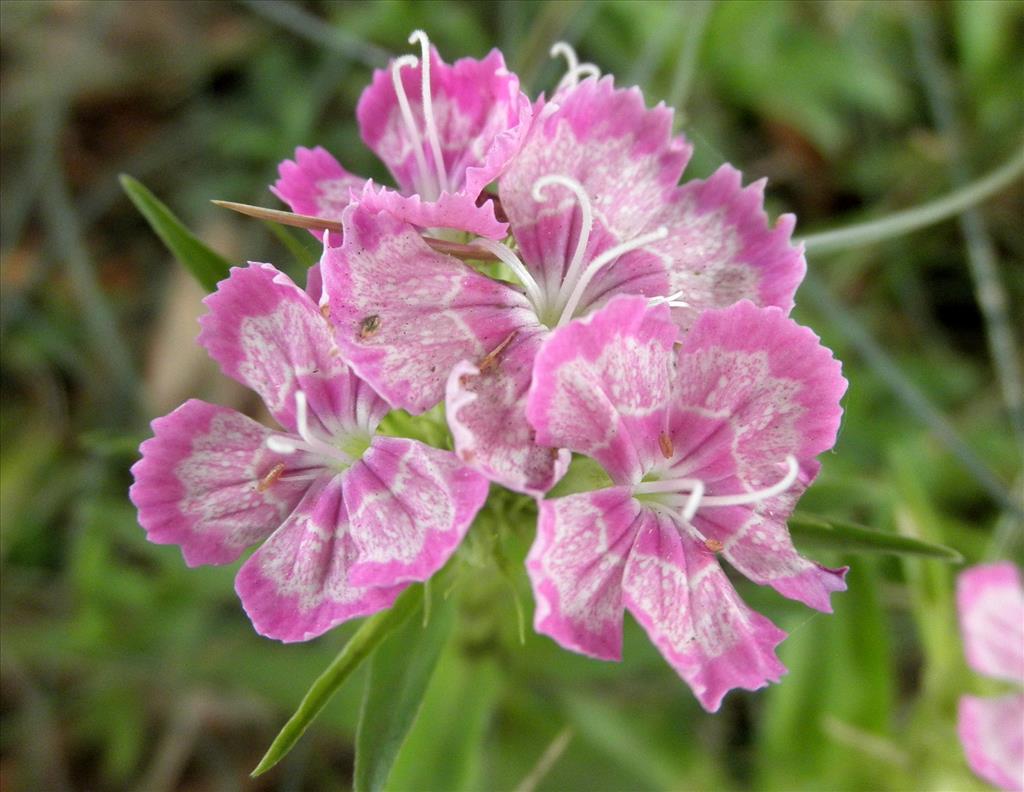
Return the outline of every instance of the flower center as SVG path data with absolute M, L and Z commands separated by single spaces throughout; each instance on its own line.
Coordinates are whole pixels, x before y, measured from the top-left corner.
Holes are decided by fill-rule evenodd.
M 633 491 L 634 496 L 641 496 L 654 507 L 668 512 L 684 530 L 711 549 L 721 549 L 721 542 L 707 538 L 691 523 L 700 508 L 721 507 L 755 504 L 778 495 L 790 489 L 796 481 L 799 473 L 799 464 L 795 456 L 789 455 L 784 459 L 788 469 L 782 479 L 770 486 L 762 489 L 730 495 L 713 496 L 705 495 L 706 487 L 701 479 L 680 477 L 644 481 L 634 486 Z
M 582 79 L 589 77 L 600 78 L 600 69 L 594 63 L 580 63 L 574 48 L 566 42 L 562 41 L 554 43 L 549 52 L 552 59 L 561 56 L 565 58 L 567 70 L 556 87 L 555 93 L 567 89 L 576 87 Z
M 287 434 L 273 435 L 267 438 L 266 445 L 273 452 L 284 455 L 290 455 L 301 451 L 313 457 L 315 466 L 330 468 L 340 471 L 347 468 L 362 455 L 369 446 L 369 436 L 356 433 L 325 438 L 309 425 L 308 404 L 306 394 L 301 390 L 297 390 L 295 395 L 296 407 L 296 421 L 298 436 Z M 302 474 L 290 476 L 286 474 L 281 479 L 303 477 Z
M 419 174 L 415 190 L 426 200 L 436 200 L 442 192 L 451 190 L 444 161 L 433 107 L 430 83 L 430 42 L 425 32 L 416 29 L 409 38 L 409 44 L 419 43 L 421 50 L 421 59 L 409 54 L 394 59 L 391 68 L 391 77 L 402 117 L 411 140 Z M 421 106 L 424 130 L 422 134 L 415 120 L 400 73 L 404 66 L 415 67 L 420 64 L 421 92 Z M 424 135 L 430 148 L 434 166 L 433 171 L 428 167 L 423 139 Z
M 542 176 L 532 186 L 532 198 L 540 204 L 548 200 L 547 188 L 557 186 L 568 189 L 579 206 L 581 217 L 579 233 L 573 254 L 563 274 L 556 268 L 549 268 L 545 285 L 541 286 L 515 252 L 505 244 L 483 239 L 476 240 L 474 244 L 493 254 L 508 266 L 522 283 L 540 321 L 551 328 L 565 325 L 574 318 L 586 289 L 598 272 L 625 254 L 667 237 L 668 231 L 664 226 L 611 247 L 587 262 L 586 251 L 593 230 L 594 214 L 592 204 L 583 185 L 573 178 L 558 174 Z M 680 305 L 678 293 L 662 299 L 672 305 Z

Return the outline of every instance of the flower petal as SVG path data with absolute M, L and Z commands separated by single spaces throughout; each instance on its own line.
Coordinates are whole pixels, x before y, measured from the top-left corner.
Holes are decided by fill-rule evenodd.
M 668 661 L 691 687 L 703 707 L 711 712 L 717 711 L 725 694 L 733 688 L 754 690 L 779 680 L 785 669 L 773 650 L 786 636 L 764 617 L 746 607 L 710 552 L 694 541 L 681 535 L 676 526 L 649 512 L 625 567 L 622 583 L 624 603 Z
M 619 487 L 540 501 L 537 535 L 526 562 L 536 601 L 534 625 L 538 633 L 548 635 L 565 648 L 602 659 L 617 660 L 621 657 L 623 607 L 621 585 L 627 555 L 639 529 L 641 510 L 627 488 Z
M 332 434 L 346 430 L 372 431 L 388 407 L 365 383 L 360 383 L 339 356 L 329 326 L 310 297 L 270 264 L 252 264 L 245 268 L 232 268 L 230 277 L 219 284 L 217 291 L 204 300 L 210 311 L 200 319 L 202 330 L 199 339 L 226 374 L 255 390 L 263 399 L 272 415 L 288 430 L 296 429 L 295 394 L 300 389 L 306 393 L 312 415 Z M 365 419 L 366 423 L 354 424 L 356 418 Z
M 514 490 L 531 494 L 541 494 L 547 491 L 564 475 L 570 460 L 569 452 L 535 442 L 535 433 L 526 417 L 527 396 L 536 354 L 545 333 L 540 327 L 518 331 L 506 346 L 498 348 L 480 365 L 464 360 L 452 369 L 447 385 L 446 409 L 448 421 L 459 456 L 492 480 Z
M 993 698 L 961 697 L 959 705 L 958 732 L 971 769 L 985 780 L 1002 789 L 1018 792 L 1024 788 L 1024 693 Z
M 431 250 L 412 226 L 384 213 L 376 214 L 357 204 L 345 211 L 345 239 L 342 247 L 325 249 L 322 270 L 337 342 L 351 366 L 393 405 L 420 414 L 443 399 L 445 383 L 453 366 L 461 360 L 481 358 L 521 325 L 536 321 L 525 297 L 507 285 L 485 277 L 458 260 Z
M 671 384 L 672 346 L 678 332 L 665 306 L 649 309 L 643 297 L 618 297 L 598 312 L 557 329 L 545 343 L 536 359 L 526 414 L 537 433 L 537 443 L 566 448 L 596 458 L 617 483 L 634 483 L 662 454 L 659 445 Z
M 826 613 L 831 613 L 830 594 L 846 590 L 845 577 L 848 567 L 829 568 L 804 558 L 795 550 L 785 520 L 776 518 L 776 513 L 790 515 L 796 502 L 819 467 L 815 464 L 801 471 L 798 483 L 785 493 L 752 508 L 740 506 L 700 510 L 694 523 L 704 536 L 722 542 L 722 554 L 733 567 L 755 583 L 769 585 L 784 596 Z
M 647 249 L 661 256 L 669 273 L 669 293 L 682 292 L 681 298 L 689 307 L 673 308 L 673 317 L 682 328 L 688 329 L 704 309 L 725 308 L 744 298 L 762 306 L 778 306 L 788 313 L 793 307 L 793 296 L 807 269 L 802 246 L 792 244 L 791 236 L 795 223 L 794 215 L 782 215 L 774 227 L 769 227 L 764 209 L 764 179 L 743 188 L 739 170 L 724 164 L 709 179 L 689 181 L 674 191 L 651 221 L 653 226 L 665 226 L 669 233 L 665 239 L 648 245 Z
M 270 535 L 293 509 L 308 486 L 308 481 L 292 481 L 280 477 L 295 463 L 270 451 L 264 441 L 273 432 L 238 412 L 197 400 L 189 400 L 170 414 L 152 422 L 154 436 L 141 444 L 142 458 L 131 468 L 135 480 L 129 492 L 150 542 L 179 545 L 188 566 L 230 563 L 246 548 Z M 275 473 L 278 464 L 286 465 Z
M 839 400 L 846 388 L 839 364 L 811 331 L 796 324 L 777 308 L 758 308 L 747 300 L 729 308 L 704 312 L 679 348 L 669 434 L 676 460 L 673 475 L 698 477 L 706 486 L 706 497 L 735 495 L 769 487 L 786 476 L 786 456 L 793 455 L 799 462 L 798 479 L 788 491 L 746 506 L 700 507 L 693 523 L 704 535 L 722 542 L 729 562 L 755 582 L 768 584 L 784 595 L 829 612 L 828 593 L 842 589 L 845 570 L 825 568 L 799 557 L 792 545 L 785 522 L 798 498 L 819 470 L 814 457 L 834 444 L 841 414 Z
M 461 463 L 454 454 L 408 439 L 378 436 L 360 461 L 349 470 L 343 484 L 344 499 L 348 508 L 352 539 L 358 549 L 358 558 L 350 569 L 350 582 L 360 585 L 387 586 L 405 582 L 425 580 L 444 565 L 461 541 L 487 496 L 488 481 Z
M 525 261 L 542 283 L 555 284 L 561 281 L 571 258 L 580 229 L 581 215 L 577 201 L 568 190 L 552 186 L 546 190 L 548 201 L 538 202 L 531 195 L 535 182 L 546 175 L 567 176 L 582 185 L 593 206 L 595 232 L 587 249 L 587 262 L 603 250 L 658 228 L 657 215 L 681 176 L 693 148 L 681 137 L 672 137 L 672 111 L 662 105 L 648 110 L 639 88 L 616 89 L 610 76 L 599 81 L 585 80 L 572 90 L 561 93 L 539 113 L 526 143 L 500 182 L 499 194 Z M 661 265 L 649 257 L 644 265 L 658 269 Z M 594 294 L 608 288 L 593 284 Z
M 519 150 L 529 128 L 533 110 L 528 98 L 520 91 L 518 78 L 506 69 L 502 54 L 494 49 L 482 61 L 464 57 L 449 67 L 432 47 L 430 67 L 432 106 L 448 183 L 438 187 L 432 152 L 426 142 L 421 93 L 421 65 L 401 69 L 401 80 L 419 133 L 422 156 L 431 172 L 421 173 L 416 152 L 417 144 L 406 127 L 398 102 L 390 69 L 375 71 L 372 84 L 364 91 L 356 111 L 363 139 L 391 170 L 402 193 L 388 199 L 389 207 L 416 226 L 456 228 L 496 239 L 504 236 L 508 225 L 496 219 L 492 202 L 476 205 L 485 186 L 499 177 Z
M 345 170 L 331 154 L 321 147 L 312 148 L 298 147 L 295 152 L 295 160 L 283 160 L 278 166 L 279 178 L 271 188 L 272 192 L 296 213 L 340 221 L 343 211 L 351 201 L 351 193 L 361 193 L 367 180 Z M 322 240 L 325 232 L 318 229 L 310 229 L 314 236 Z M 340 244 L 341 235 L 333 235 L 332 244 Z
M 348 579 L 349 569 L 358 552 L 350 534 L 348 516 L 342 493 L 342 477 L 327 474 L 315 481 L 290 517 L 242 566 L 236 579 L 236 590 L 256 631 L 265 636 L 287 642 L 306 641 L 349 619 L 370 614 L 391 606 L 405 585 L 380 588 L 354 586 Z
M 982 674 L 1024 684 L 1024 597 L 1019 570 L 1010 561 L 974 566 L 961 573 L 957 582 L 957 604 L 967 659 L 973 669 Z

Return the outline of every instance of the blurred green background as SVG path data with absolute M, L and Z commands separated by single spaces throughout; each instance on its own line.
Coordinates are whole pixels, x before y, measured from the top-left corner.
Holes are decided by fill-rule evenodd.
M 0 790 L 313 790 L 349 787 L 362 676 L 354 677 L 280 767 L 253 782 L 246 777 L 306 689 L 353 631 L 350 624 L 306 645 L 283 646 L 255 635 L 232 593 L 233 568 L 186 569 L 176 548 L 148 545 L 127 499 L 128 471 L 150 421 L 192 395 L 250 410 L 257 406 L 194 346 L 202 291 L 169 256 L 119 189 L 117 174 L 127 172 L 144 181 L 210 245 L 228 257 L 291 264 L 291 254 L 266 227 L 211 207 L 211 197 L 278 206 L 266 188 L 296 145 L 325 145 L 354 172 L 387 178 L 358 137 L 353 108 L 372 71 L 422 26 L 449 61 L 500 46 L 532 95 L 554 86 L 564 65 L 547 59 L 549 45 L 564 38 L 623 85 L 639 83 L 651 104 L 663 99 L 678 107 L 680 128 L 697 146 L 688 178 L 731 161 L 751 180 L 767 176 L 769 212 L 796 212 L 800 235 L 883 217 L 951 192 L 1014 157 L 1024 133 L 1024 4 L 1017 2 L 888 3 L 838 2 L 16 2 L 0 2 L 2 174 L 2 451 L 0 457 L 2 596 Z M 816 553 L 821 561 L 851 564 L 850 591 L 834 597 L 835 616 L 816 614 L 741 581 L 746 600 L 792 633 L 779 652 L 790 671 L 781 685 L 756 693 L 732 692 L 718 715 L 707 715 L 630 620 L 623 664 L 606 664 L 569 654 L 530 632 L 519 643 L 515 600 L 532 607 L 520 560 L 533 535 L 529 517 L 499 497 L 494 506 L 510 525 L 511 580 L 499 576 L 488 537 L 475 536 L 460 556 L 456 627 L 391 782 L 395 789 L 641 790 L 696 789 L 982 789 L 966 767 L 955 733 L 955 701 L 964 692 L 992 692 L 964 664 L 951 598 L 956 566 L 906 557 Z M 840 441 L 802 505 L 809 511 L 951 545 L 970 562 L 1020 557 L 1023 472 L 1020 409 L 1011 410 L 1021 348 L 999 343 L 1024 327 L 1024 190 L 1019 180 L 967 215 L 880 243 L 808 256 L 811 275 L 798 295 L 797 319 L 812 326 L 843 361 L 850 384 Z

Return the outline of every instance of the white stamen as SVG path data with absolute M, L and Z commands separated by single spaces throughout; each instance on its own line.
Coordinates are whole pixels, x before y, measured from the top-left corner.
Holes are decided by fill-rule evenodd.
M 575 87 L 581 79 L 581 75 L 599 77 L 601 72 L 596 65 L 591 63 L 581 63 L 573 47 L 567 42 L 559 41 L 552 46 L 549 53 L 552 58 L 561 56 L 565 58 L 567 69 L 556 88 L 556 92 L 568 87 Z
M 789 489 L 795 482 L 799 474 L 799 463 L 794 456 L 788 455 L 785 460 L 788 467 L 786 475 L 776 484 L 758 491 L 727 496 L 709 496 L 704 498 L 701 505 L 705 506 L 720 507 L 755 503 L 775 496 Z
M 595 64 L 587 62 L 579 65 L 567 71 L 556 87 L 556 93 L 561 90 L 575 87 L 584 79 L 588 77 L 599 78 L 601 74 L 600 70 Z
M 549 52 L 550 57 L 555 58 L 560 56 L 564 57 L 567 63 L 567 71 L 575 70 L 579 64 L 579 59 L 573 47 L 568 42 L 560 41 L 552 45 Z
M 547 200 L 544 194 L 545 187 L 555 184 L 562 186 L 570 190 L 575 196 L 580 207 L 581 215 L 581 225 L 574 254 L 562 280 L 559 291 L 571 290 L 579 277 L 585 252 L 593 226 L 593 212 L 592 205 L 583 185 L 574 179 L 563 175 L 553 174 L 539 178 L 532 186 L 532 195 L 535 201 L 543 202 Z
M 527 296 L 537 313 L 541 314 L 544 309 L 544 292 L 524 264 L 512 250 L 505 244 L 481 238 L 474 241 L 473 244 L 491 253 L 504 263 L 510 268 L 526 289 Z
M 679 299 L 684 293 L 683 291 L 678 291 L 674 293 L 666 296 L 660 296 L 652 298 L 648 300 L 648 306 L 653 307 L 662 304 L 666 304 L 672 307 L 690 307 L 689 303 Z
M 310 428 L 308 422 L 308 404 L 306 395 L 302 390 L 297 390 L 295 395 L 296 407 L 296 426 L 300 439 L 287 435 L 272 435 L 266 439 L 266 446 L 273 452 L 284 455 L 288 455 L 299 451 L 303 451 L 336 463 L 347 465 L 352 463 L 352 458 L 337 447 L 317 437 Z
M 663 226 L 652 232 L 639 236 L 608 249 L 589 263 L 585 271 L 573 288 L 571 295 L 565 305 L 558 322 L 558 326 L 564 325 L 571 320 L 586 288 L 592 279 L 605 265 L 623 255 L 651 243 L 665 239 L 668 235 L 668 229 Z
M 682 518 L 687 523 L 691 523 L 701 503 L 705 490 L 705 486 L 703 482 L 698 480 L 692 490 L 682 511 Z
M 423 149 L 423 142 L 412 112 L 400 73 L 401 69 L 405 66 L 415 67 L 419 62 L 415 56 L 409 55 L 397 57 L 393 62 L 391 68 L 391 76 L 403 121 L 412 140 L 413 151 L 421 177 L 428 180 L 428 184 L 423 186 L 422 192 L 428 193 L 428 197 L 433 198 L 440 194 L 440 186 L 434 183 L 434 178 L 428 168 Z M 429 190 L 435 191 L 436 195 L 429 196 Z
M 421 94 L 426 134 L 434 157 L 438 180 L 439 192 L 448 190 L 448 179 L 432 104 L 432 96 L 430 86 L 430 42 L 425 32 L 421 30 L 416 30 L 410 36 L 408 40 L 410 44 L 419 43 L 421 48 Z
M 690 478 L 666 479 L 640 483 L 633 488 L 634 494 L 650 494 L 671 493 L 661 497 L 661 503 L 672 506 L 681 507 L 683 520 L 690 521 L 700 507 L 721 507 L 753 504 L 778 495 L 787 490 L 794 484 L 799 474 L 799 464 L 795 456 L 790 455 L 786 456 L 787 471 L 783 478 L 774 485 L 759 490 L 731 495 L 713 496 L 704 496 L 705 485 L 702 481 Z

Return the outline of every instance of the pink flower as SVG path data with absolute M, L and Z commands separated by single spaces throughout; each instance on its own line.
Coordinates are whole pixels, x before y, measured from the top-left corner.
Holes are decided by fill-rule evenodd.
M 726 165 L 708 179 L 677 184 L 692 149 L 682 138 L 671 135 L 672 112 L 663 106 L 648 110 L 638 89 L 616 90 L 610 78 L 572 83 L 575 77 L 536 115 L 528 139 L 499 182 L 499 197 L 510 222 L 516 249 L 492 240 L 477 240 L 477 246 L 499 259 L 520 286 L 486 275 L 429 248 L 412 228 L 376 212 L 373 205 L 349 206 L 343 214 L 344 242 L 340 248 L 325 250 L 322 267 L 339 345 L 355 370 L 394 405 L 419 413 L 447 397 L 447 415 L 459 455 L 494 481 L 529 494 L 546 492 L 564 472 L 568 455 L 536 442 L 524 414 L 535 356 L 551 330 L 594 311 L 617 294 L 638 294 L 670 304 L 676 323 L 686 329 L 703 309 L 730 305 L 743 298 L 789 310 L 805 268 L 802 251 L 790 243 L 793 217 L 785 216 L 774 229 L 768 227 L 763 210 L 762 182 L 742 189 L 739 172 Z M 357 331 L 365 315 L 380 316 L 381 332 L 367 339 Z M 571 76 L 591 67 L 586 64 L 569 69 Z
M 518 78 L 506 69 L 502 54 L 496 49 L 482 60 L 464 58 L 451 65 L 443 62 L 422 31 L 415 31 L 408 41 L 421 44 L 421 59 L 409 55 L 396 58 L 386 70 L 377 70 L 359 102 L 357 114 L 364 142 L 388 165 L 400 191 L 374 187 L 373 183 L 347 172 L 324 148 L 297 148 L 295 161 L 285 160 L 279 167 L 280 178 L 271 190 L 297 213 L 337 220 L 354 197 L 375 208 L 385 209 L 421 228 L 453 228 L 492 238 L 504 237 L 508 225 L 496 217 L 492 201 L 478 202 L 485 187 L 500 175 L 521 146 L 532 116 L 530 100 L 519 90 Z
M 131 468 L 136 480 L 129 493 L 151 542 L 179 545 L 188 565 L 230 563 L 252 544 L 264 542 L 237 573 L 236 589 L 257 632 L 285 641 L 307 640 L 348 619 L 387 608 L 410 582 L 426 580 L 449 559 L 487 495 L 487 481 L 447 452 L 407 439 L 373 434 L 389 406 L 340 360 L 328 326 L 313 299 L 267 263 L 235 268 L 208 299 L 199 339 L 227 375 L 256 390 L 284 431 L 271 430 L 233 410 L 192 399 L 153 424 L 154 437 L 141 444 L 142 459 Z
M 968 665 L 980 674 L 1024 686 L 1024 594 L 1018 569 L 1008 561 L 971 567 L 960 574 L 957 584 L 957 603 Z M 1005 790 L 1024 790 L 1024 691 L 995 698 L 961 697 L 959 705 L 958 732 L 972 770 L 987 781 Z
M 566 448 L 593 458 L 604 467 L 614 484 L 605 489 L 541 501 L 537 537 L 526 562 L 537 602 L 535 628 L 569 649 L 603 659 L 620 658 L 623 608 L 630 611 L 708 711 L 717 710 L 725 693 L 734 687 L 757 689 L 785 672 L 773 649 L 786 635 L 765 618 L 745 606 L 718 564 L 716 552 L 751 580 L 828 613 L 830 592 L 843 590 L 845 569 L 827 569 L 796 554 L 785 520 L 819 468 L 815 457 L 833 446 L 841 414 L 839 400 L 846 387 L 839 364 L 811 331 L 792 322 L 779 307 L 759 308 L 748 301 L 700 314 L 678 347 L 679 330 L 665 305 L 650 308 L 642 297 L 619 297 L 588 317 L 557 329 L 539 352 L 526 410 L 540 444 Z

